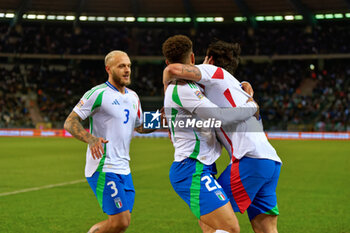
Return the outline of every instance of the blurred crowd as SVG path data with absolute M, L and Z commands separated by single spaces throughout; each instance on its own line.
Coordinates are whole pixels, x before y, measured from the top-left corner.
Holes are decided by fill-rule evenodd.
M 107 80 L 107 74 L 104 69 L 103 61 L 70 65 L 35 64 L 23 65 L 17 65 L 0 68 L 0 128 L 34 127 L 28 109 L 34 100 L 37 105 L 44 122 L 51 122 L 54 128 L 62 128 L 64 120 L 67 117 L 84 93 L 93 87 Z M 158 64 L 152 64 L 138 65 L 136 61 L 132 69 L 132 85 L 129 87 L 137 91 L 138 95 L 143 96 L 158 96 L 162 95 L 162 82 L 161 82 L 163 66 Z
M 195 29 L 185 25 L 176 25 L 166 28 L 159 26 L 130 27 L 120 26 L 83 25 L 75 28 L 68 24 L 24 24 L 16 26 L 8 32 L 8 24 L 1 22 L 0 27 L 0 53 L 68 54 L 97 54 L 104 55 L 112 49 L 124 50 L 130 54 L 142 56 L 161 55 L 161 45 L 166 38 L 175 34 L 184 34 L 193 38 L 195 55 L 200 56 L 205 55 L 205 49 L 212 39 L 216 38 L 231 42 L 239 42 L 242 47 L 242 55 L 309 54 L 350 53 L 350 25 L 344 24 L 319 25 L 312 28 L 299 24 L 281 24 L 267 25 L 254 30 L 241 26 L 229 27 L 221 25 L 216 27 L 202 26 Z M 261 114 L 266 130 L 327 131 L 350 131 L 349 115 L 350 107 L 350 59 L 335 59 L 333 60 L 301 60 L 253 62 L 247 61 L 239 66 L 235 76 L 240 81 L 246 80 L 252 84 L 255 92 L 254 97 L 261 107 Z M 83 60 L 48 61 L 43 59 L 33 60 L 13 59 L 0 64 L 0 128 L 15 127 L 34 127 L 32 110 L 34 105 L 37 107 L 44 122 L 51 122 L 53 128 L 62 128 L 65 119 L 83 94 L 94 86 L 106 81 L 107 75 L 104 69 L 103 61 Z M 146 96 L 152 105 L 153 98 L 159 99 L 163 96 L 162 73 L 165 66 L 164 61 L 150 60 L 146 61 L 134 60 L 132 66 L 132 83 L 130 88 L 136 91 L 144 103 Z
M 240 66 L 235 75 L 239 81 L 247 80 L 251 83 L 255 92 L 254 97 L 261 107 L 261 114 L 266 130 L 346 131 L 350 129 L 349 119 L 350 115 L 350 62 L 347 60 L 341 61 L 328 60 L 322 69 L 310 69 L 310 61 L 276 61 L 272 63 L 255 63 L 249 62 Z M 103 68 L 103 63 L 95 64 L 89 62 L 85 64 L 78 64 L 71 66 L 33 65 L 20 68 L 16 65 L 11 69 L 0 68 L 1 79 L 0 100 L 0 115 L 1 123 L 0 127 L 17 127 L 21 126 L 32 127 L 26 101 L 34 95 L 44 122 L 51 122 L 55 128 L 61 128 L 65 119 L 84 93 L 94 86 L 107 80 L 107 75 Z M 161 80 L 161 76 L 164 64 L 133 64 L 131 89 L 135 90 L 143 102 L 143 97 L 154 97 L 163 95 L 163 88 Z M 309 83 L 303 84 L 308 79 L 313 86 L 310 91 L 305 91 L 305 86 L 308 87 Z
M 18 65 L 9 70 L 5 69 L 0 69 L 0 128 L 9 127 L 31 127 L 33 126 L 30 118 L 28 109 L 26 103 L 26 99 L 25 97 L 28 93 L 28 89 L 25 84 L 25 81 L 19 70 Z
M 8 30 L 8 23 L 0 23 L 0 52 L 15 53 L 70 54 L 106 54 L 112 48 L 126 51 L 131 55 L 161 55 L 161 44 L 170 36 L 176 34 L 184 34 L 190 37 L 194 42 L 194 47 L 196 55 L 204 55 L 207 47 L 214 37 L 229 42 L 237 42 L 241 44 L 244 55 L 303 54 L 350 53 L 350 25 L 345 21 L 344 23 L 330 24 L 325 23 L 312 27 L 299 23 L 265 24 L 253 30 L 241 24 L 236 24 L 228 26 L 223 24 L 207 25 L 198 25 L 194 28 L 192 24 L 156 25 L 118 25 L 107 24 L 103 25 L 85 24 L 75 28 L 70 24 L 41 24 L 29 22 L 16 25 L 12 30 Z
M 323 68 L 318 68 L 310 69 L 310 66 L 316 66 L 309 61 L 283 61 L 271 63 L 255 64 L 246 64 L 237 70 L 236 76 L 240 81 L 247 80 L 252 84 L 255 90 L 254 97 L 261 106 L 261 113 L 265 128 L 271 130 L 290 130 L 313 131 L 350 131 L 350 65 L 349 60 L 330 60 L 325 63 Z

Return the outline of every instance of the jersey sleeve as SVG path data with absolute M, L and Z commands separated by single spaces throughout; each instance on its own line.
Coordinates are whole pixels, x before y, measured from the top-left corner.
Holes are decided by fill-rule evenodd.
M 176 102 L 185 109 L 197 115 L 201 118 L 205 120 L 212 118 L 216 119 L 221 120 L 224 125 L 228 125 L 239 122 L 245 120 L 254 115 L 258 108 L 254 102 L 249 102 L 238 108 L 220 108 L 205 97 L 199 89 L 194 83 L 189 82 L 184 84 L 182 82 L 181 85 L 177 84 L 176 85 L 173 92 L 173 101 Z M 178 97 L 175 95 L 178 94 Z
M 143 124 L 143 119 L 142 115 L 143 116 L 142 112 L 141 103 L 138 97 L 137 96 L 138 100 L 137 111 L 137 116 L 135 122 L 135 126 L 134 126 L 135 128 L 138 127 Z
M 102 100 L 103 95 L 104 91 L 96 91 L 92 93 L 91 94 L 91 90 L 87 92 L 83 96 L 78 103 L 73 109 L 74 112 L 78 114 L 81 119 L 84 120 L 90 116 L 97 108 L 101 106 Z
M 222 79 L 224 78 L 224 74 L 222 69 L 213 65 L 207 64 L 203 64 L 199 65 L 196 65 L 196 67 L 200 70 L 201 74 L 201 81 L 200 79 L 197 83 L 204 85 L 208 84 L 208 82 L 212 79 Z
M 241 106 L 236 108 L 228 107 L 230 108 L 221 108 L 211 102 L 202 104 L 195 109 L 194 113 L 200 117 L 202 119 L 206 120 L 211 118 L 216 119 L 221 121 L 223 125 L 229 125 L 233 124 L 238 123 L 247 119 L 254 115 L 257 110 L 258 109 L 256 104 L 255 103 L 251 101 L 252 102 L 248 102 Z
M 203 94 L 200 90 L 197 85 L 192 82 L 182 82 L 180 83 L 175 85 L 172 96 L 173 101 L 188 111 L 192 113 L 196 108 L 204 103 L 210 103 L 210 102 Z

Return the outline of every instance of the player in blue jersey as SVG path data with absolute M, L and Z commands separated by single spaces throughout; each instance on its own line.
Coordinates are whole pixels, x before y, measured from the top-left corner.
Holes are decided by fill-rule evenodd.
M 65 121 L 64 128 L 76 138 L 88 144 L 86 155 L 85 176 L 96 197 L 101 208 L 108 216 L 107 220 L 97 223 L 90 228 L 89 232 L 124 232 L 129 225 L 134 202 L 135 192 L 130 171 L 129 160 L 130 160 L 129 149 L 130 143 L 134 129 L 140 133 L 148 133 L 154 130 L 143 129 L 142 122 L 142 111 L 140 102 L 137 93 L 125 87 L 130 84 L 131 64 L 129 57 L 125 52 L 119 51 L 113 51 L 105 56 L 105 68 L 108 74 L 108 81 L 89 90 L 84 95 Z M 89 118 L 90 124 L 90 132 L 85 131 L 80 121 Z

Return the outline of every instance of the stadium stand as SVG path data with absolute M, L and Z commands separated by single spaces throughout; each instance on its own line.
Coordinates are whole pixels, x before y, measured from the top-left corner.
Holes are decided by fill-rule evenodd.
M 299 23 L 289 24 L 265 24 L 261 27 L 254 30 L 241 26 L 235 26 L 219 25 L 214 27 L 206 25 L 193 29 L 191 25 L 183 26 L 173 25 L 169 27 L 146 26 L 140 27 L 136 26 L 126 27 L 122 25 L 113 26 L 108 24 L 103 26 L 91 25 L 84 25 L 73 30 L 70 24 L 61 24 L 55 25 L 49 24 L 43 25 L 35 23 L 26 23 L 15 27 L 7 34 L 7 24 L 1 23 L 0 30 L 3 38 L 0 42 L 0 51 L 8 53 L 65 54 L 82 54 L 87 55 L 106 54 L 112 48 L 126 51 L 131 55 L 145 55 L 150 56 L 161 55 L 160 45 L 171 35 L 184 34 L 192 38 L 196 54 L 205 55 L 205 49 L 214 37 L 222 40 L 240 43 L 245 55 L 304 54 L 327 54 L 350 53 L 350 46 L 348 42 L 350 35 L 350 25 L 346 23 L 331 24 L 327 23 L 320 24 L 314 27 L 309 27 Z
M 255 90 L 255 97 L 261 107 L 261 113 L 267 130 L 312 130 L 345 131 L 349 117 L 350 104 L 350 64 L 346 61 L 341 63 L 330 60 L 325 65 L 324 69 L 310 71 L 310 62 L 300 61 L 276 61 L 272 63 L 265 63 L 255 64 L 251 62 L 244 64 L 238 69 L 236 77 L 241 81 L 246 80 L 251 82 Z M 1 73 L 5 79 L 1 82 L 2 90 L 1 117 L 3 122 L 9 122 L 1 127 L 31 126 L 27 108 L 24 102 L 29 90 L 35 97 L 45 122 L 51 122 L 55 128 L 61 128 L 64 119 L 86 90 L 105 80 L 106 76 L 102 68 L 87 62 L 87 64 L 80 64 L 80 68 L 49 66 L 45 65 L 27 66 L 25 74 L 20 72 L 17 65 L 9 70 L 2 69 Z M 151 96 L 162 96 L 161 72 L 164 66 L 163 64 L 136 64 L 133 69 L 133 81 L 131 88 L 138 91 L 140 97 Z M 316 84 L 310 93 L 301 93 L 302 80 L 313 80 Z M 16 110 L 12 112 L 12 106 L 16 106 Z
M 117 1 L 125 6 L 124 10 L 110 6 L 107 0 L 83 5 L 75 9 L 77 18 L 85 11 L 87 16 L 97 14 L 108 16 L 118 12 L 120 16 L 151 16 L 178 15 L 187 16 L 193 23 L 150 23 L 102 22 L 43 20 L 8 19 L 0 14 L 0 128 L 34 127 L 43 122 L 48 124 L 44 127 L 62 128 L 63 121 L 86 90 L 106 80 L 103 62 L 104 55 L 113 49 L 123 50 L 129 53 L 133 62 L 131 87 L 140 95 L 144 110 L 161 107 L 163 92 L 161 80 L 162 71 L 165 65 L 161 55 L 161 45 L 165 39 L 174 34 L 186 34 L 193 40 L 197 62 L 202 62 L 207 45 L 215 38 L 227 41 L 240 43 L 242 48 L 242 62 L 235 75 L 240 81 L 247 80 L 252 83 L 255 91 L 255 98 L 261 107 L 261 113 L 266 130 L 311 131 L 350 131 L 349 117 L 350 105 L 350 27 L 348 14 L 341 14 L 343 18 L 322 21 L 309 18 L 310 12 L 301 12 L 305 20 L 290 22 L 285 21 L 275 22 L 259 22 L 252 17 L 246 22 L 227 22 L 228 18 L 240 15 L 255 16 L 261 14 L 269 15 L 297 13 L 291 3 L 282 3 L 277 0 L 262 2 L 249 1 L 250 14 L 232 1 L 220 0 L 214 5 L 209 1 L 168 1 L 167 6 L 159 5 L 157 0 L 139 2 L 135 7 L 134 3 Z M 26 7 L 28 11 L 66 14 L 72 11 L 72 3 L 65 0 L 49 6 L 45 1 L 33 1 L 32 5 L 19 7 L 10 1 L 0 2 L 0 9 L 17 9 L 15 13 L 24 16 Z M 307 0 L 307 5 L 312 11 L 324 13 L 323 17 L 327 17 L 327 13 L 345 10 L 344 2 L 336 0 L 331 3 L 319 4 L 315 1 Z M 212 8 L 226 18 L 224 23 L 194 23 L 195 17 L 210 14 Z M 188 5 L 183 5 L 184 2 L 193 3 L 194 10 Z

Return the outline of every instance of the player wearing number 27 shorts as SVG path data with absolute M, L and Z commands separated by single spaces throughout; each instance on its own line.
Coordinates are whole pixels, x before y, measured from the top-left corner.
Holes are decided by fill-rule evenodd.
M 221 147 L 216 137 L 214 128 L 202 126 L 194 122 L 201 122 L 216 119 L 220 121 L 223 125 L 241 121 L 254 115 L 257 110 L 257 105 L 253 102 L 248 102 L 241 108 L 231 108 L 221 109 L 216 105 L 209 101 L 202 93 L 198 85 L 193 82 L 177 81 L 169 84 L 166 90 L 164 100 L 164 109 L 170 130 L 172 143 L 175 149 L 174 157 L 174 161 L 170 169 L 170 181 L 175 191 L 188 205 L 195 216 L 203 223 L 215 230 L 224 230 L 231 233 L 239 231 L 238 222 L 234 214 L 231 206 L 225 193 L 214 177 L 216 170 L 215 162 L 221 153 Z M 163 45 L 163 51 L 168 65 L 174 62 L 180 62 L 186 64 L 194 64 L 194 55 L 192 52 L 192 43 L 188 37 L 179 35 L 167 39 Z M 166 68 L 163 73 L 163 78 L 167 76 L 170 71 Z M 187 125 L 188 122 L 193 122 L 193 125 Z M 190 69 L 184 72 L 192 72 Z

